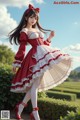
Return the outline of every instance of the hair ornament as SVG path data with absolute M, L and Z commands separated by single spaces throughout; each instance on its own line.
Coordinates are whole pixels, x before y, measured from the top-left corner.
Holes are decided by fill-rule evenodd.
M 30 10 L 34 10 L 39 13 L 40 12 L 40 8 L 35 8 L 30 4 L 29 3 L 28 9 L 26 11 L 27 14 Z

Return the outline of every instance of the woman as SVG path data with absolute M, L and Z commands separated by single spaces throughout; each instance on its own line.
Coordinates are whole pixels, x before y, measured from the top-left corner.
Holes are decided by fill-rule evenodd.
M 38 111 L 39 109 L 37 103 L 37 92 L 41 92 L 41 91 L 50 89 L 64 82 L 70 73 L 71 63 L 71 59 L 69 55 L 63 53 L 59 50 L 51 47 L 51 40 L 54 36 L 54 31 L 46 30 L 42 28 L 39 24 L 39 13 L 40 9 L 39 8 L 35 8 L 31 5 L 29 5 L 29 7 L 24 13 L 21 21 L 17 28 L 10 33 L 10 42 L 12 45 L 12 39 L 15 43 L 16 45 L 18 42 L 20 46 L 19 47 L 18 51 L 15 56 L 15 60 L 13 63 L 13 72 L 15 72 L 16 73 L 12 81 L 11 90 L 9 91 L 17 93 L 23 93 L 25 92 L 26 94 L 24 98 L 21 102 L 17 104 L 15 108 L 16 112 L 16 117 L 17 119 L 21 119 L 21 114 L 23 110 L 24 107 L 27 106 L 27 102 L 31 99 L 33 110 L 31 114 L 30 115 L 31 119 L 36 120 L 40 120 L 39 114 Z M 25 55 L 26 46 L 28 45 L 29 43 L 32 47 L 29 52 Z M 45 40 L 44 39 L 43 32 L 45 35 L 46 31 L 50 31 L 50 33 L 49 37 Z M 18 67 L 18 71 L 17 69 Z

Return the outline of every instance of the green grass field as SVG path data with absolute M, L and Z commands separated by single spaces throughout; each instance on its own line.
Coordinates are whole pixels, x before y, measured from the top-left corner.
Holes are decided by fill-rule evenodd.
M 63 90 L 67 88 L 67 89 L 80 90 L 80 82 L 64 82 L 64 83 L 56 87 L 57 88 L 62 88 Z M 79 104 L 80 106 L 80 99 L 77 98 L 76 101 L 72 101 L 76 104 Z
M 58 86 L 59 87 L 65 88 L 74 89 L 80 90 L 80 82 L 64 82 L 64 83 Z

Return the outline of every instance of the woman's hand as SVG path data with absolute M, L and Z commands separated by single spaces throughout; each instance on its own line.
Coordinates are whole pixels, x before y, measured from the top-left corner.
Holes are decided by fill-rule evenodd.
M 15 74 L 17 70 L 17 69 L 18 68 L 13 66 L 12 70 Z
M 51 40 L 54 36 L 54 31 L 51 31 L 51 32 L 48 38 L 48 41 L 51 42 Z
M 50 40 L 53 36 L 54 38 L 54 31 L 51 31 L 50 35 L 49 36 Z

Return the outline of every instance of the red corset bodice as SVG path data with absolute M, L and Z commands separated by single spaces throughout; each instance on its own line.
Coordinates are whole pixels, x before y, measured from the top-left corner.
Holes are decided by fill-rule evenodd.
M 33 48 L 39 45 L 44 45 L 44 40 L 43 42 L 42 38 L 36 38 L 34 39 L 28 39 L 28 41 Z
M 20 45 L 18 50 L 15 56 L 14 57 L 15 59 L 12 65 L 16 67 L 16 66 L 19 67 L 20 67 L 25 55 L 25 52 L 27 44 L 28 42 L 32 47 L 33 49 L 37 48 L 38 45 L 48 45 L 49 47 L 50 43 L 49 44 L 48 40 L 45 40 L 44 42 L 43 38 L 38 37 L 38 38 L 33 39 L 29 39 L 27 34 L 25 32 L 21 32 L 20 35 L 19 39 Z

